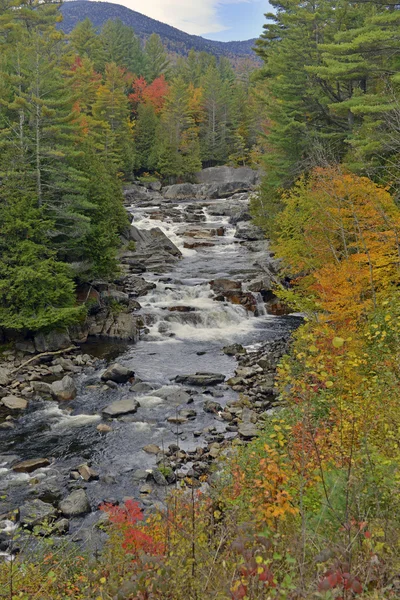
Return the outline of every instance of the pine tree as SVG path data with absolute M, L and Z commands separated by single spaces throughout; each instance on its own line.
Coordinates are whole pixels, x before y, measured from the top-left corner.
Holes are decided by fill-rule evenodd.
M 104 83 L 98 88 L 93 109 L 93 115 L 96 122 L 97 144 L 102 150 L 103 156 L 110 168 L 127 173 L 131 173 L 135 163 L 133 140 L 133 131 L 130 121 L 128 100 L 126 92 L 128 85 L 125 71 L 114 63 L 106 64 Z
M 158 119 L 153 106 L 149 103 L 141 103 L 138 108 L 138 112 L 134 131 L 134 135 L 137 166 L 140 170 L 151 171 L 155 170 L 156 164 L 155 148 L 157 127 L 159 119 Z
M 102 64 L 100 70 L 104 73 L 107 64 L 114 63 L 118 66 L 124 68 L 134 75 L 139 76 L 143 74 L 145 66 L 145 59 L 139 39 L 135 34 L 132 28 L 123 24 L 121 20 L 108 20 L 102 28 L 99 37 L 101 48 L 98 61 Z
M 157 78 L 163 74 L 167 74 L 170 63 L 163 45 L 160 36 L 156 34 L 152 34 L 147 41 L 144 50 L 144 72 L 145 78 L 148 83 L 152 83 Z

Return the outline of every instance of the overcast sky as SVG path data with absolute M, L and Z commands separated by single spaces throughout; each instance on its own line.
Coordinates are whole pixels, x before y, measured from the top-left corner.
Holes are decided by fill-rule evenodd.
M 158 20 L 174 26 L 188 33 L 199 35 L 213 39 L 226 41 L 231 40 L 243 40 L 259 36 L 262 31 L 262 26 L 265 20 L 263 15 L 270 10 L 267 0 L 111 0 Z

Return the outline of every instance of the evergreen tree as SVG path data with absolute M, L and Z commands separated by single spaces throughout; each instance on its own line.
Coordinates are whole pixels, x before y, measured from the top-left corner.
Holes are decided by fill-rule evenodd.
M 147 41 L 144 50 L 144 72 L 145 78 L 148 83 L 152 83 L 157 78 L 163 74 L 167 74 L 170 63 L 160 37 L 156 34 L 152 34 Z
M 144 60 L 145 60 L 139 39 L 135 34 L 132 28 L 123 24 L 121 20 L 108 20 L 102 28 L 99 37 L 101 48 L 99 56 L 99 60 L 102 64 L 101 71 L 104 72 L 107 64 L 114 63 L 126 69 L 134 75 L 138 76 L 142 75 L 145 67 Z
M 127 173 L 131 173 L 135 162 L 133 140 L 133 132 L 129 116 L 129 108 L 127 94 L 127 82 L 124 70 L 118 67 L 115 63 L 106 65 L 104 83 L 97 89 L 97 96 L 93 108 L 93 115 L 96 122 L 97 144 L 102 150 L 103 155 L 110 168 Z
M 156 166 L 155 145 L 157 128 L 159 119 L 158 119 L 153 106 L 149 103 L 143 103 L 139 105 L 137 117 L 135 125 L 134 134 L 136 157 L 136 164 L 139 169 L 147 171 L 151 171 L 155 170 Z

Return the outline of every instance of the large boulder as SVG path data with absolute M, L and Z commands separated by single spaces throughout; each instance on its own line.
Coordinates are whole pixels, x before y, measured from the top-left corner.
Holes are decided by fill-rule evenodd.
M 113 381 L 116 383 L 120 384 L 128 382 L 135 375 L 134 371 L 118 363 L 113 363 L 115 364 L 110 365 L 102 375 L 101 378 L 104 381 Z
M 193 184 L 187 183 L 177 184 L 165 187 L 162 191 L 163 196 L 168 199 L 175 200 L 195 199 L 198 188 L 198 186 Z
M 36 351 L 40 353 L 57 351 L 71 346 L 71 339 L 69 333 L 66 331 L 55 331 L 55 330 L 48 333 L 40 333 L 35 336 L 34 341 Z
M 261 175 L 260 172 L 254 170 L 248 167 L 239 167 L 237 168 L 225 166 L 221 166 L 217 167 L 213 167 L 202 170 L 196 174 L 196 179 L 198 183 L 208 184 L 215 183 L 223 183 L 240 182 L 249 186 L 255 186 L 259 184 Z
M 52 395 L 59 401 L 68 401 L 74 399 L 76 396 L 77 391 L 76 388 L 75 383 L 71 376 L 65 375 L 62 380 L 56 381 L 51 384 Z
M 69 517 L 73 517 L 89 513 L 91 512 L 91 508 L 89 500 L 86 492 L 82 488 L 74 491 L 62 501 L 60 503 L 59 507 L 64 516 Z
M 149 186 L 145 187 L 141 185 L 137 184 L 131 184 L 125 187 L 123 194 L 124 194 L 124 203 L 128 206 L 134 204 L 145 202 L 146 203 L 151 203 L 161 198 L 159 193 L 160 185 L 157 186 L 157 182 L 154 182 L 155 186 Z
M 89 317 L 87 320 L 88 335 L 98 337 L 103 337 L 119 339 L 129 341 L 137 341 L 138 337 L 140 318 L 128 312 L 120 312 L 116 314 L 111 310 L 107 309 L 103 309 L 98 313 Z
M 127 414 L 132 414 L 136 412 L 140 406 L 140 403 L 134 398 L 126 398 L 121 400 L 120 400 L 113 403 L 104 408 L 102 412 L 105 416 L 110 417 L 116 417 L 123 416 Z

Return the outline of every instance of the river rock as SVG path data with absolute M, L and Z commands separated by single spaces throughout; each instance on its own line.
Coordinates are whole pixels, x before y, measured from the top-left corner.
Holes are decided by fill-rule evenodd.
M 13 471 L 21 473 L 30 473 L 40 468 L 46 467 L 51 464 L 49 458 L 37 458 L 33 459 L 29 459 L 16 464 L 12 467 Z
M 108 433 L 112 431 L 112 427 L 104 423 L 101 423 L 96 427 L 97 431 L 101 432 L 102 433 Z
M 242 291 L 242 286 L 241 282 L 222 278 L 210 281 L 210 286 L 212 290 L 216 293 L 225 295 L 227 292 L 236 291 Z
M 120 384 L 125 383 L 134 377 L 135 373 L 130 369 L 118 363 L 114 363 L 113 365 L 110 365 L 102 375 L 101 378 L 104 381 L 110 380 Z
M 242 438 L 247 439 L 251 439 L 257 437 L 258 433 L 257 427 L 252 423 L 246 422 L 248 423 L 241 423 L 238 428 L 239 434 Z
M 126 278 L 124 285 L 125 289 L 129 291 L 130 296 L 135 297 L 139 297 L 147 295 L 151 291 L 156 288 L 156 284 L 152 282 L 147 281 L 143 278 L 135 275 L 131 275 Z
M 140 406 L 140 404 L 136 399 L 132 398 L 127 398 L 114 402 L 102 410 L 103 414 L 109 417 L 116 417 L 134 413 L 137 411 Z
M 149 392 L 154 390 L 154 386 L 151 384 L 143 382 L 139 382 L 130 387 L 130 391 L 136 393 L 144 393 Z
M 165 477 L 162 472 L 158 469 L 153 469 L 151 473 L 153 479 L 157 485 L 162 486 L 166 486 L 169 484 L 168 483 Z
M 40 395 L 51 397 L 53 396 L 53 392 L 51 384 L 41 381 L 31 381 L 30 385 L 34 391 L 35 392 Z
M 160 447 L 154 444 L 150 444 L 143 447 L 143 449 L 146 453 L 151 454 L 157 455 L 157 454 L 161 453 L 161 451 Z
M 169 403 L 177 404 L 178 405 L 183 404 L 187 404 L 191 400 L 191 396 L 186 392 L 176 386 L 167 386 L 161 389 L 153 392 L 152 391 L 152 395 L 160 398 L 164 400 Z
M 214 401 L 210 400 L 207 400 L 204 404 L 204 411 L 210 413 L 215 413 L 215 414 L 221 411 L 222 411 L 222 406 L 218 403 Z
M 10 395 L 2 398 L 1 402 L 0 400 L 0 405 L 2 404 L 3 405 L 7 408 L 11 410 L 24 410 L 26 409 L 28 405 L 28 401 L 25 399 L 14 395 Z
M 103 303 L 107 305 L 115 303 L 125 305 L 129 305 L 129 295 L 124 292 L 116 290 L 107 290 L 102 292 L 101 292 L 100 296 Z
M 86 481 L 98 480 L 99 476 L 97 472 L 92 469 L 86 464 L 84 464 L 79 466 L 77 470 L 80 476 Z
M 53 506 L 38 499 L 34 499 L 25 503 L 19 510 L 20 520 L 21 524 L 29 528 L 49 522 L 55 519 L 57 515 L 57 511 Z
M 216 385 L 225 381 L 225 375 L 216 373 L 209 373 L 197 372 L 196 374 L 190 375 L 180 375 L 175 378 L 176 382 L 181 384 L 195 386 L 209 386 Z
M 74 380 L 67 374 L 62 380 L 56 381 L 51 384 L 52 395 L 59 401 L 67 401 L 71 400 L 75 398 L 77 392 Z
M 234 356 L 246 354 L 246 350 L 244 348 L 241 344 L 232 344 L 234 345 L 227 346 L 222 349 L 223 353 L 227 355 L 228 356 Z
M 151 477 L 151 473 L 148 471 L 142 469 L 138 469 L 133 473 L 133 477 L 132 477 L 134 482 L 146 481 L 147 480 Z
M 69 517 L 73 517 L 85 514 L 92 512 L 91 511 L 90 503 L 86 492 L 82 488 L 74 491 L 68 496 L 63 500 L 60 503 L 59 507 L 64 516 Z

